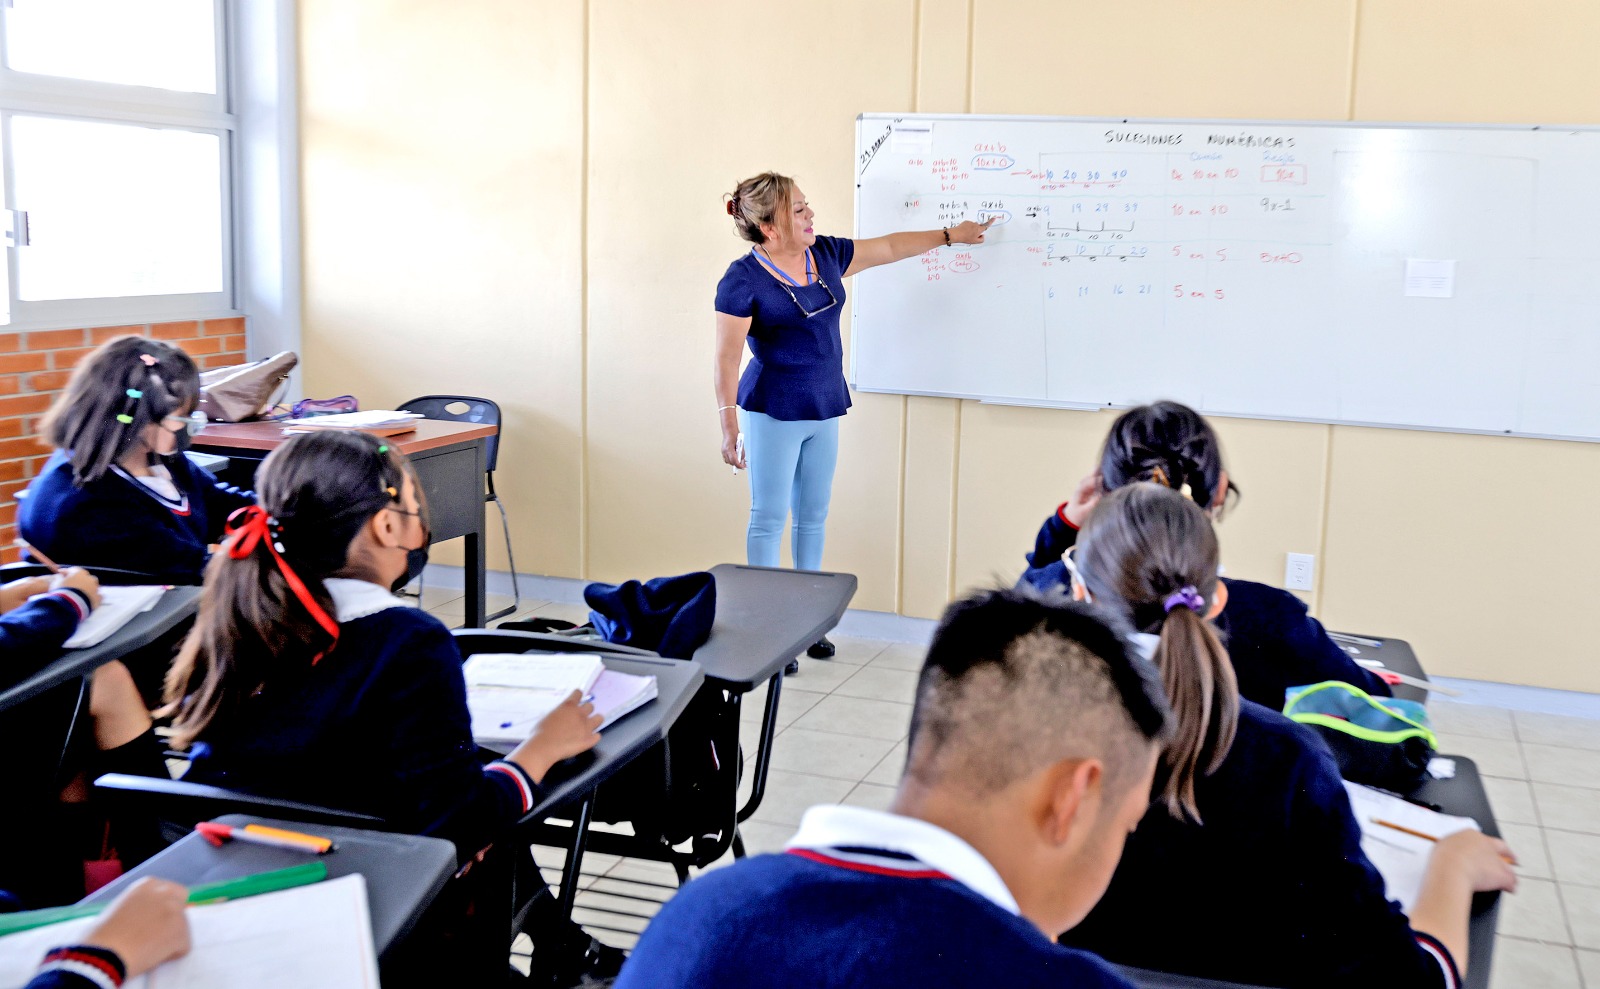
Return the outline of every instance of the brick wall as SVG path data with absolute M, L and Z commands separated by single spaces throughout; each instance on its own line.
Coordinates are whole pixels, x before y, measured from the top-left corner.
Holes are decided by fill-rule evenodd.
M 0 562 L 14 562 L 20 554 L 11 544 L 16 537 L 16 493 L 25 488 L 47 460 L 51 450 L 37 435 L 36 422 L 60 393 L 76 363 L 98 345 L 116 336 L 139 335 L 170 341 L 190 354 L 202 370 L 241 363 L 245 360 L 245 322 L 242 316 L 222 319 L 23 332 L 0 332 Z

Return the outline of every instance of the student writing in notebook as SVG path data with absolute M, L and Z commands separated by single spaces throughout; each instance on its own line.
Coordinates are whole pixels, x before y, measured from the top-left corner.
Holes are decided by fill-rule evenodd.
M 151 720 L 127 668 L 115 660 L 100 667 L 89 678 L 86 709 L 80 713 L 80 684 L 74 680 L 0 712 L 0 750 L 11 754 L 0 765 L 0 790 L 7 796 L 7 811 L 0 815 L 0 886 L 29 908 L 71 902 L 84 894 L 82 863 L 86 855 L 97 856 L 106 839 L 107 820 L 99 808 L 91 805 L 87 779 L 109 772 L 165 776 L 160 747 L 153 734 Z M 54 575 L 15 581 L 0 587 L 0 689 L 8 688 L 33 675 L 61 656 L 63 644 L 99 603 L 99 584 L 94 576 L 76 567 Z M 134 864 L 159 846 L 152 831 L 119 814 L 111 834 L 126 864 Z
M 267 457 L 258 475 L 260 504 L 236 518 L 208 569 L 195 628 L 181 650 L 166 683 L 176 745 L 193 753 L 188 780 L 374 814 L 401 829 L 450 839 L 464 864 L 504 835 L 540 798 L 539 782 L 555 763 L 595 746 L 600 718 L 576 690 L 503 759 L 491 759 L 473 743 L 459 651 L 446 626 L 424 611 L 409 607 L 392 592 L 421 573 L 430 539 L 425 506 L 408 460 L 377 437 L 361 432 L 328 431 L 292 436 Z
M 949 606 L 935 636 L 918 683 L 906 770 L 888 813 L 847 806 L 813 807 L 785 853 L 755 856 L 695 878 L 664 906 L 648 927 L 617 982 L 618 989 L 719 986 L 805 987 L 854 986 L 918 989 L 977 985 L 1061 989 L 1127 986 L 1123 979 L 1097 957 L 1055 945 L 1050 940 L 1082 918 L 1103 890 L 1128 832 L 1143 814 L 1169 713 L 1148 664 L 1130 653 L 1119 626 L 1059 596 L 1047 603 L 1028 590 L 984 592 Z
M 229 513 L 253 503 L 251 494 L 223 484 L 182 455 L 198 422 L 192 417 L 199 395 L 199 373 L 189 356 L 167 342 L 130 336 L 112 339 L 79 362 L 64 392 L 45 416 L 40 430 L 57 449 L 18 506 L 21 536 L 47 556 L 64 564 L 116 568 L 149 574 L 160 583 L 198 584 L 211 545 L 218 541 Z
M 61 945 L 49 951 L 41 962 L 38 973 L 23 989 L 116 989 L 127 980 L 139 976 L 165 962 L 187 955 L 191 946 L 189 926 L 186 915 L 187 890 L 179 884 L 148 876 L 134 883 L 116 899 L 80 943 Z
M 1469 960 L 1467 931 L 1473 892 L 1515 888 L 1506 845 L 1475 831 L 1460 832 L 1437 843 L 1410 919 L 1385 898 L 1383 880 L 1362 851 L 1358 826 L 1332 756 L 1310 729 L 1238 696 L 1231 664 L 1210 618 L 1219 608 L 1216 537 L 1201 507 L 1168 488 L 1140 482 L 1102 497 L 1080 536 L 1074 592 L 1128 618 L 1159 670 L 1177 722 L 1159 771 L 1153 804 L 1130 838 L 1105 895 L 1084 921 L 1061 939 L 1121 964 L 1266 987 L 1458 987 Z
M 1078 531 L 1104 493 L 1134 482 L 1151 481 L 1186 493 L 1214 520 L 1220 519 L 1237 488 L 1224 465 L 1220 443 L 1211 425 L 1195 411 L 1178 403 L 1166 401 L 1129 409 L 1113 423 L 1102 450 L 1099 466 L 1041 526 L 1022 581 L 1042 589 L 1070 589 L 1070 580 L 1062 558 L 1077 541 Z M 1335 643 L 1298 598 L 1283 589 L 1252 581 L 1224 577 L 1218 590 L 1222 606 L 1214 622 L 1225 638 L 1242 697 L 1281 711 L 1287 688 L 1331 680 L 1349 682 L 1374 695 L 1389 696 L 1392 690 L 1374 673 L 1363 668 Z

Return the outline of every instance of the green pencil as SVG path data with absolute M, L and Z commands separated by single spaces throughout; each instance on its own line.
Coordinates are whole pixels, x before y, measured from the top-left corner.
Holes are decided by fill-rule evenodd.
M 192 887 L 187 898 L 190 905 L 199 905 L 237 899 L 314 883 L 327 878 L 327 868 L 325 862 L 315 861 L 281 869 Z M 72 905 L 6 914 L 0 914 L 0 936 L 101 913 L 110 903 L 82 903 Z

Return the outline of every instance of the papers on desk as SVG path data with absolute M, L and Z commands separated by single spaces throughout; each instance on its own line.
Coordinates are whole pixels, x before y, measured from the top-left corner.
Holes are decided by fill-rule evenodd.
M 540 721 L 577 689 L 593 701 L 596 711 L 603 715 L 602 729 L 658 696 L 655 676 L 638 676 L 606 670 L 598 654 L 480 654 L 469 657 L 464 667 L 474 740 L 487 745 L 517 744 L 527 738 Z
M 300 989 L 378 989 L 378 973 L 364 878 L 358 874 L 292 889 L 187 909 L 192 941 L 192 952 L 125 983 L 126 989 L 265 989 L 290 985 Z M 39 928 L 0 938 L 0 989 L 17 989 L 29 982 L 45 953 L 53 947 L 80 942 L 100 920 L 92 917 Z
M 290 420 L 285 428 L 285 432 L 301 432 L 322 429 L 362 430 L 383 435 L 392 435 L 415 430 L 415 421 L 425 417 L 416 413 L 388 410 L 370 410 L 358 412 L 341 413 Z
M 159 585 L 146 586 L 108 586 L 100 588 L 101 604 L 79 625 L 77 630 L 65 643 L 65 648 L 85 648 L 98 644 L 122 628 L 138 614 L 151 611 L 167 588 Z
M 1397 901 L 1408 915 L 1414 907 L 1435 842 L 1375 823 L 1380 820 L 1439 838 L 1467 829 L 1480 830 L 1477 822 L 1469 818 L 1445 815 L 1362 785 L 1345 781 L 1353 811 L 1362 832 L 1362 849 L 1383 877 L 1388 898 Z

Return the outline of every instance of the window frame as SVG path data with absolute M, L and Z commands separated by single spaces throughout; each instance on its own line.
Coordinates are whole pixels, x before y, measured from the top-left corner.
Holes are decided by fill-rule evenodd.
M 0 60 L 0 207 L 19 208 L 14 198 L 11 122 L 18 115 L 149 126 L 216 134 L 219 138 L 222 287 L 218 292 L 29 301 L 18 298 L 19 249 L 5 247 L 10 320 L 0 324 L 0 333 L 50 328 L 213 318 L 240 315 L 239 269 L 242 238 L 239 193 L 241 162 L 238 87 L 241 46 L 230 0 L 213 0 L 217 82 L 215 94 L 184 93 L 156 88 L 40 75 L 13 70 Z M 0 10 L 0 56 L 6 51 L 6 10 Z M 281 64 L 284 52 L 265 53 Z

